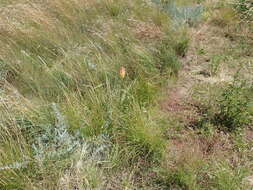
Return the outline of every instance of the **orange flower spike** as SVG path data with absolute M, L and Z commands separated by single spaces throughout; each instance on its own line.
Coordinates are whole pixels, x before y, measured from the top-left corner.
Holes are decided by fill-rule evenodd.
M 120 76 L 122 79 L 125 78 L 126 72 L 126 68 L 122 66 L 120 69 L 120 73 L 119 71 Z

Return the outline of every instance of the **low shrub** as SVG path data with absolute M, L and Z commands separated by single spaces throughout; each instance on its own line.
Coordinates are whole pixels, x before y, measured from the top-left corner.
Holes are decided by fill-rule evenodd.
M 218 125 L 230 131 L 233 130 L 243 127 L 249 124 L 251 120 L 250 118 L 249 109 L 249 104 L 250 100 L 246 93 L 247 90 L 244 83 L 236 84 L 234 83 L 225 88 L 222 93 L 220 100 L 218 100 L 218 112 L 214 115 L 213 122 Z
M 242 19 L 249 21 L 250 19 L 252 22 L 253 18 L 253 2 L 250 0 L 237 0 L 234 2 L 234 6 L 237 11 L 241 14 Z
M 201 19 L 204 8 L 202 5 L 179 5 L 173 1 L 154 0 L 152 1 L 157 4 L 161 7 L 162 11 L 163 10 L 171 17 L 175 24 L 176 25 L 189 24 L 187 25 L 192 26 L 195 24 Z
M 192 127 L 207 129 L 207 126 L 211 126 L 223 131 L 228 132 L 236 131 L 250 124 L 252 120 L 252 115 L 250 109 L 250 105 L 253 98 L 249 96 L 251 89 L 245 82 L 240 81 L 236 79 L 234 83 L 226 85 L 223 89 L 218 89 L 214 87 L 209 88 L 209 91 L 216 91 L 212 94 L 210 94 L 205 98 L 200 101 L 199 105 L 196 105 L 200 118 L 195 122 L 191 123 Z

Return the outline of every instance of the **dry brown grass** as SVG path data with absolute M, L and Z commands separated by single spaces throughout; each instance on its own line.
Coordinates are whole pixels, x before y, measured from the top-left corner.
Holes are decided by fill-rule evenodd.
M 136 22 L 135 22 L 133 26 L 135 28 L 134 31 L 135 32 L 138 39 L 143 40 L 161 40 L 164 36 L 164 34 L 160 28 L 156 25 L 152 23 Z

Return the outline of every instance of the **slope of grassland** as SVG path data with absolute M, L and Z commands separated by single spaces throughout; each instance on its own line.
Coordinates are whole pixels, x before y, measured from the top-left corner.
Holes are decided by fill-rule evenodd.
M 253 134 L 251 130 L 252 106 L 252 40 L 252 25 L 247 7 L 240 7 L 239 13 L 234 10 L 236 6 L 224 1 L 176 1 L 171 5 L 171 1 L 121 0 L 42 0 L 25 1 L 21 0 L 0 0 L 0 164 L 0 190 L 31 190 L 117 189 L 171 189 L 194 190 L 203 189 L 232 190 L 247 189 L 252 179 L 252 142 Z
M 160 88 L 166 85 L 166 79 L 176 75 L 180 67 L 179 55 L 184 49 L 180 48 L 184 37 L 170 27 L 170 19 L 166 14 L 145 1 L 134 0 L 128 1 L 88 1 L 70 0 L 38 1 L 4 1 L 0 11 L 1 17 L 0 31 L 1 57 L 1 110 L 0 169 L 0 189 L 121 189 L 144 185 L 146 181 L 141 181 L 143 175 L 140 168 L 147 170 L 142 164 L 148 166 L 162 157 L 166 141 L 164 137 L 165 121 L 160 113 L 156 98 L 160 92 Z M 119 71 L 121 67 L 126 69 L 126 77 L 120 75 Z

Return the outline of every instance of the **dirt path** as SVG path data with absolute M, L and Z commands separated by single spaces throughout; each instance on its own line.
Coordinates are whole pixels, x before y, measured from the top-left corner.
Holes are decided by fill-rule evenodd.
M 193 86 L 196 86 L 200 84 L 217 84 L 221 82 L 229 82 L 233 81 L 233 71 L 229 71 L 225 64 L 221 62 L 217 66 L 217 73 L 213 74 L 212 72 L 213 66 L 212 58 L 215 56 L 222 55 L 223 51 L 228 47 L 230 42 L 225 37 L 218 33 L 221 29 L 207 24 L 202 24 L 195 28 L 191 28 L 189 33 L 190 35 L 190 40 L 189 49 L 185 57 L 181 59 L 183 66 L 178 75 L 178 80 L 175 85 L 168 89 L 168 97 L 162 104 L 162 108 L 170 112 L 180 112 L 189 109 L 189 103 L 191 103 L 191 95 Z
M 187 127 L 196 121 L 199 113 L 192 97 L 192 94 L 195 87 L 199 85 L 215 85 L 224 82 L 229 82 L 233 81 L 234 70 L 229 70 L 226 63 L 220 62 L 217 73 L 213 74 L 211 71 L 212 59 L 215 56 L 222 55 L 226 49 L 230 45 L 230 41 L 219 32 L 220 28 L 206 24 L 202 24 L 195 28 L 190 29 L 190 41 L 188 53 L 186 55 L 182 60 L 183 66 L 179 73 L 177 82 L 173 86 L 168 89 L 168 96 L 162 103 L 162 109 L 171 116 L 182 122 L 184 127 L 179 131 L 176 137 L 171 137 L 168 148 L 168 155 L 177 160 L 177 155 L 180 157 L 195 155 L 193 158 L 197 156 L 201 159 L 208 159 L 216 157 L 229 157 L 233 160 L 237 155 L 233 154 L 232 146 L 229 135 L 222 133 L 216 133 L 209 138 L 204 137 L 198 134 L 198 131 L 192 130 L 192 128 Z

